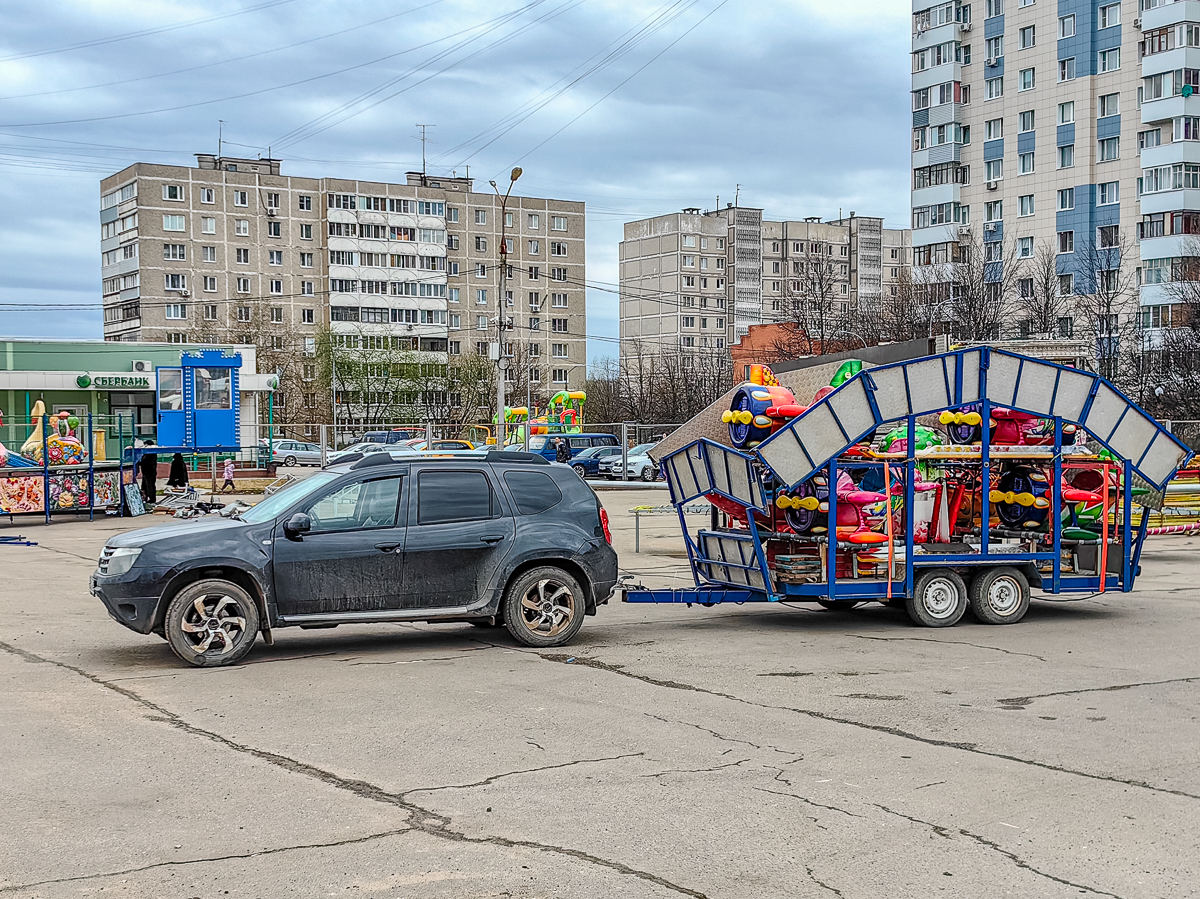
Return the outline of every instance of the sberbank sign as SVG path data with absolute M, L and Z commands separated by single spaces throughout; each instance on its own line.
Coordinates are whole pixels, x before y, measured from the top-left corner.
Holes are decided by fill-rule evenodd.
M 116 376 L 92 376 L 86 373 L 76 377 L 76 384 L 83 389 L 91 388 L 96 389 L 150 389 L 151 385 L 149 377 L 142 375 Z

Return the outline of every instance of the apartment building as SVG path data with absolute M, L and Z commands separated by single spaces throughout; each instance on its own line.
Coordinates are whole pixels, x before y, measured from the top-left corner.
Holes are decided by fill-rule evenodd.
M 518 345 L 531 363 L 525 375 L 548 392 L 582 386 L 586 363 L 585 208 L 581 202 L 510 195 L 504 216 L 495 192 L 475 191 L 472 179 L 408 173 L 405 184 L 282 175 L 279 159 L 235 159 L 198 153 L 196 168 L 136 163 L 101 182 L 101 241 L 105 339 L 192 343 L 214 332 L 238 335 L 269 350 L 312 354 L 319 328 L 326 327 L 341 341 L 387 341 L 390 347 L 430 353 L 445 361 L 472 354 L 486 355 L 497 340 L 500 309 L 509 325 L 503 346 L 510 356 Z M 502 233 L 506 241 L 508 269 L 500 297 L 499 252 Z
M 883 219 L 856 216 L 824 223 L 815 217 L 800 221 L 765 220 L 761 209 L 730 206 L 713 212 L 692 208 L 625 224 L 620 250 L 620 334 L 623 353 L 632 341 L 669 351 L 723 352 L 748 333 L 750 325 L 793 319 L 798 302 L 823 298 L 840 320 L 877 308 L 885 294 L 894 296 L 901 273 L 911 260 L 909 231 L 883 228 Z
M 1200 153 L 1190 149 L 1200 137 L 1200 100 L 1191 96 L 1200 83 L 1200 18 L 1196 4 L 1166 0 L 983 0 L 931 4 L 926 0 L 914 0 L 912 70 L 913 142 L 912 218 L 915 280 L 935 282 L 959 256 L 961 244 L 981 241 L 986 260 L 998 262 L 1014 250 L 1018 265 L 1053 251 L 1060 295 L 1065 298 L 1090 292 L 1110 269 L 1140 290 L 1143 307 L 1167 303 L 1161 284 L 1171 278 L 1172 262 L 1186 255 L 1183 236 L 1200 229 L 1200 215 L 1187 209 L 1200 203 L 1188 187 L 1200 187 Z M 1077 329 L 1067 306 L 1058 322 L 1058 336 L 1068 337 Z M 1030 290 L 1028 278 L 1019 280 L 1019 292 Z M 1017 318 L 1013 331 L 1030 330 Z M 948 283 L 930 296 L 945 295 Z

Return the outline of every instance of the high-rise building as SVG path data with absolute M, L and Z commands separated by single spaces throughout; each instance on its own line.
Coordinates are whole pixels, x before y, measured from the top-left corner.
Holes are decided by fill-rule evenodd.
M 234 159 L 199 153 L 197 168 L 137 163 L 101 181 L 101 241 L 105 339 L 191 343 L 217 331 L 277 352 L 312 353 L 321 326 L 348 339 L 387 341 L 389 346 L 435 354 L 444 361 L 475 354 L 486 356 L 499 337 L 496 317 L 512 318 L 503 343 L 505 351 L 526 360 L 524 375 L 548 393 L 583 385 L 586 358 L 585 209 L 581 202 L 511 195 L 502 218 L 499 196 L 474 190 L 472 179 L 408 173 L 405 184 L 281 175 L 279 159 Z M 502 232 L 507 244 L 508 269 L 499 298 L 499 251 Z
M 1064 338 L 1079 330 L 1080 297 L 1110 289 L 1130 298 L 1126 315 L 1136 309 L 1138 290 L 1144 307 L 1165 303 L 1159 284 L 1171 278 L 1172 261 L 1186 255 L 1180 237 L 1200 228 L 1188 179 L 1200 186 L 1200 169 L 1188 142 L 1200 140 L 1200 99 L 1190 99 L 1200 82 L 1200 55 L 1200 19 L 1193 4 L 1163 0 L 979 0 L 930 4 L 929 0 L 914 0 L 912 68 L 912 216 L 915 280 L 929 282 L 931 299 L 947 300 L 946 266 L 959 261 L 964 244 L 981 248 L 987 262 L 1024 267 L 1015 289 L 1017 298 L 1030 295 L 1039 271 L 1052 272 L 1062 304 L 1054 332 Z M 1038 330 L 1020 313 L 1011 319 L 1012 334 Z M 998 267 L 987 277 L 1000 279 Z
M 911 256 L 908 231 L 883 228 L 883 219 L 855 215 L 826 223 L 812 217 L 801 221 L 764 220 L 762 209 L 729 206 L 721 210 L 701 212 L 697 207 L 625 224 L 620 250 L 620 333 L 623 354 L 631 342 L 666 352 L 728 352 L 728 347 L 743 337 L 751 325 L 794 320 L 798 305 L 807 303 L 827 306 L 832 318 L 843 325 L 858 315 L 869 315 L 885 295 L 893 295 Z

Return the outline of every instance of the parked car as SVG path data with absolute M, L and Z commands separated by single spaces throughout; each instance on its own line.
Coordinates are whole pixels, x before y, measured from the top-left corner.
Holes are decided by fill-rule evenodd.
M 139 633 L 161 635 L 180 659 L 199 668 L 233 664 L 248 654 L 260 630 L 269 643 L 277 629 L 292 626 L 327 629 L 341 624 L 408 621 L 468 621 L 483 626 L 503 623 L 519 643 L 539 647 L 559 646 L 575 637 L 585 615 L 594 615 L 617 585 L 617 563 L 605 512 L 595 494 L 573 472 L 531 454 L 479 451 L 451 457 L 399 459 L 380 451 L 322 471 L 278 491 L 238 517 L 212 517 L 116 535 L 104 547 L 90 587 L 114 620 Z
M 651 482 L 661 477 L 661 471 L 659 465 L 645 451 L 636 455 L 630 454 L 627 458 L 627 475 L 629 479 L 639 479 L 646 482 Z
M 438 439 L 433 441 L 431 445 L 423 439 L 416 441 L 410 441 L 406 445 L 419 452 L 450 452 L 476 449 L 475 445 L 468 440 L 454 439 Z
M 384 444 L 369 442 L 361 442 L 336 452 L 327 453 L 327 465 L 337 464 L 343 461 L 354 461 L 349 457 L 380 452 L 390 452 L 393 456 L 414 455 L 417 454 L 404 444 Z
M 529 452 L 538 454 L 550 461 L 556 461 L 556 448 L 553 440 L 558 437 L 566 441 L 573 457 L 580 452 L 593 446 L 619 446 L 619 441 L 615 436 L 603 433 L 561 434 L 551 434 L 542 435 L 530 435 L 529 440 Z M 524 451 L 523 441 L 506 446 L 505 451 Z
M 290 467 L 299 464 L 321 465 L 321 448 L 316 444 L 290 440 L 279 440 L 274 443 L 272 451 L 272 460 Z
M 605 460 L 598 465 L 598 474 L 608 479 L 621 480 L 621 457 L 619 451 L 616 455 Z M 640 457 L 657 444 L 647 443 L 635 446 L 629 449 L 626 455 L 627 460 L 632 461 L 634 457 Z
M 390 430 L 367 431 L 363 436 L 363 441 L 385 444 L 402 443 L 409 440 L 423 438 L 423 432 L 415 429 L 394 429 Z
M 581 478 L 588 477 L 593 477 L 597 475 L 601 464 L 615 456 L 619 460 L 621 450 L 619 446 L 593 446 L 582 450 L 570 460 L 571 466 Z

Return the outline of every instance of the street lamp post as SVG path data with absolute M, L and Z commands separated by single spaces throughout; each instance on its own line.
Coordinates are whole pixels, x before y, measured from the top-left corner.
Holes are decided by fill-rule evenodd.
M 501 195 L 496 181 L 489 181 L 500 201 L 500 242 L 498 250 L 497 301 L 497 427 L 496 447 L 502 449 L 505 442 L 505 383 L 504 346 L 505 324 L 504 287 L 507 268 L 506 217 L 506 206 L 514 184 L 522 174 L 521 167 L 514 167 L 510 174 L 510 183 L 505 193 Z

